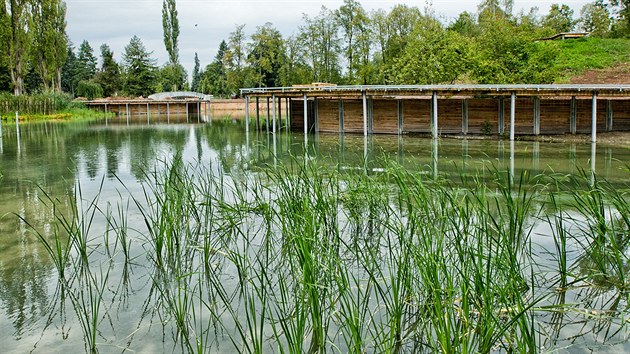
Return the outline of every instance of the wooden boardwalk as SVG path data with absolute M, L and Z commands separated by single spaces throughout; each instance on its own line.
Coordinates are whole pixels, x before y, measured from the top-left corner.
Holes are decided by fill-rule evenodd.
M 442 134 L 486 134 L 508 136 L 513 141 L 516 135 L 526 135 L 579 133 L 590 134 L 594 143 L 597 138 L 597 131 L 630 131 L 630 85 L 458 85 L 400 86 L 341 86 L 315 85 L 273 88 L 253 88 L 240 90 L 246 101 L 246 121 L 250 120 L 249 102 L 254 98 L 257 102 L 261 97 L 271 103 L 272 131 L 276 132 L 277 120 L 281 119 L 276 113 L 283 103 L 289 107 L 289 126 L 293 131 L 351 133 L 364 134 L 388 134 L 429 133 L 435 138 Z M 258 107 L 255 113 L 259 116 Z

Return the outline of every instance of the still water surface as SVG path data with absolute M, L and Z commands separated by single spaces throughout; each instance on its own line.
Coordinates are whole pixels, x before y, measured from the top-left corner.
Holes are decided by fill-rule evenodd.
M 144 227 L 142 218 L 128 195 L 143 201 L 143 184 L 148 173 L 180 153 L 186 162 L 205 165 L 218 175 L 238 174 L 248 170 L 254 171 L 287 161 L 294 156 L 317 159 L 326 167 L 342 170 L 367 169 L 369 173 L 379 173 L 384 168 L 383 159 L 393 159 L 405 167 L 430 176 L 451 179 L 456 183 L 463 175 L 490 176 L 489 170 L 511 171 L 515 177 L 521 174 L 589 174 L 593 172 L 615 184 L 624 185 L 629 177 L 630 149 L 612 146 L 570 143 L 510 142 L 490 140 L 466 140 L 444 139 L 437 141 L 416 137 L 377 136 L 369 137 L 326 135 L 310 136 L 305 144 L 303 135 L 281 133 L 276 136 L 253 132 L 246 136 L 242 126 L 230 123 L 157 125 L 152 126 L 81 123 L 77 124 L 42 124 L 21 126 L 19 136 L 14 126 L 3 125 L 0 140 L 0 347 L 3 353 L 44 352 L 76 352 L 84 349 L 81 329 L 72 311 L 60 312 L 56 269 L 31 228 L 50 234 L 55 224 L 55 215 L 47 201 L 51 199 L 68 208 L 85 208 L 97 195 L 101 213 L 126 213 L 129 229 L 140 230 Z M 122 276 L 120 284 L 110 284 L 107 290 L 114 294 L 105 305 L 109 318 L 99 325 L 99 348 L 101 352 L 123 352 L 125 348 L 142 352 L 180 351 L 169 340 L 160 318 L 142 318 L 142 309 L 151 290 L 149 274 L 138 270 Z M 622 335 L 614 339 L 621 344 L 603 347 L 610 352 L 622 352 L 629 348 Z M 101 235 L 107 227 L 101 217 L 96 216 L 90 232 Z M 133 262 L 142 263 L 143 247 L 136 246 L 131 249 Z M 114 267 L 109 279 L 115 279 L 129 270 Z M 583 351 L 590 347 L 588 339 Z

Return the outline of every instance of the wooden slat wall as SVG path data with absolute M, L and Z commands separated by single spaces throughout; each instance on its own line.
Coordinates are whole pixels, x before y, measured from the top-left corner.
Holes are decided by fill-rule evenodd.
M 592 119 L 592 100 L 588 99 L 577 99 L 577 132 L 587 134 L 591 133 Z M 604 132 L 606 127 L 606 100 L 597 100 L 597 132 Z
M 398 130 L 398 115 L 397 100 L 373 100 L 373 132 L 376 133 L 397 134 Z
M 570 116 L 571 112 L 570 107 L 571 103 L 570 99 L 559 100 L 545 99 L 541 99 L 540 106 L 540 134 L 561 134 L 570 132 Z
M 540 99 L 540 134 L 561 134 L 570 132 L 570 109 L 571 99 L 567 98 Z M 468 125 L 470 134 L 482 134 L 485 123 L 490 125 L 492 134 L 498 134 L 499 98 L 472 98 L 468 100 Z M 430 133 L 431 98 L 403 99 L 403 133 L 415 132 Z M 373 99 L 373 133 L 397 134 L 398 129 L 397 99 Z M 441 133 L 460 133 L 462 122 L 462 99 L 438 99 L 438 128 Z M 324 132 L 339 132 L 339 118 L 338 99 L 323 99 L 319 98 L 318 129 Z M 344 131 L 350 133 L 363 133 L 363 108 L 362 99 L 344 99 Z M 533 134 L 534 106 L 534 98 L 517 98 L 515 134 Z M 630 100 L 613 99 L 613 131 L 630 131 Z M 591 99 L 578 99 L 576 115 L 577 119 L 577 133 L 591 134 Z M 291 101 L 292 109 L 292 130 L 303 131 L 303 100 L 295 99 Z M 598 132 L 606 131 L 607 98 L 598 98 L 597 125 Z M 510 133 L 510 97 L 505 97 L 504 102 L 504 121 L 506 134 Z M 171 104 L 171 114 L 184 113 L 184 109 Z M 146 111 L 146 106 L 138 107 L 130 105 L 133 114 L 139 111 Z M 114 103 L 108 107 L 110 112 L 115 112 L 119 109 Z M 166 115 L 166 105 L 160 105 L 160 114 Z M 152 115 L 157 113 L 157 107 L 152 107 L 151 111 Z M 124 105 L 120 106 L 120 114 L 124 115 Z M 309 110 L 309 121 L 314 118 Z M 251 114 L 250 119 L 256 118 Z
M 363 133 L 363 101 L 354 99 L 352 100 L 344 100 L 344 132 L 353 133 Z
M 291 130 L 296 131 L 303 132 L 304 128 L 304 105 L 303 100 L 299 99 L 295 100 L 291 100 Z M 255 119 L 255 116 L 252 117 Z
M 441 133 L 457 134 L 462 132 L 462 100 L 458 99 L 438 99 L 438 131 Z
M 627 131 L 630 130 L 630 101 L 622 100 L 624 101 L 616 100 L 612 100 L 613 114 L 613 130 L 616 131 L 623 130 Z
M 468 99 L 468 117 L 469 133 L 476 134 L 483 134 L 483 128 L 486 122 L 490 123 L 492 130 L 492 134 L 497 134 L 498 130 L 498 116 L 499 106 L 498 99 Z M 509 100 L 506 105 L 509 107 Z M 509 115 L 507 119 L 509 120 Z
M 431 99 L 417 99 L 415 100 L 403 100 L 403 132 L 431 132 L 430 124 Z
M 318 127 L 319 131 L 324 132 L 339 132 L 339 107 L 337 99 L 318 99 L 317 103 L 318 107 L 318 112 L 317 116 L 318 122 Z

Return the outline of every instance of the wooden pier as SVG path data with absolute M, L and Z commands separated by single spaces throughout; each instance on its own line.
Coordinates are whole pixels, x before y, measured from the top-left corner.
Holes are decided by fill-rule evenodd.
M 512 140 L 518 135 L 561 134 L 590 134 L 592 142 L 596 142 L 598 131 L 630 131 L 630 85 L 443 85 L 421 86 L 351 86 L 314 85 L 290 87 L 241 89 L 241 93 L 245 98 L 247 122 L 252 114 L 259 116 L 258 107 L 255 113 L 250 111 L 250 101 L 264 99 L 271 101 L 272 130 L 276 132 L 276 108 L 284 102 L 289 108 L 289 129 L 306 133 L 321 132 L 368 134 L 391 134 L 428 133 L 435 138 L 443 134 L 481 134 L 507 136 Z

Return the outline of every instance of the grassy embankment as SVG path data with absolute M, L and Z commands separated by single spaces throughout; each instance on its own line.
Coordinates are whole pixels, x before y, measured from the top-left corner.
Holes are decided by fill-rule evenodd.
M 578 80 L 579 82 L 598 81 L 596 77 L 584 75 L 590 71 L 610 71 L 613 77 L 615 74 L 624 76 L 630 78 L 630 40 L 623 39 L 582 38 L 584 39 L 568 40 L 557 42 L 559 47 L 558 54 L 555 64 L 557 74 L 556 83 L 567 83 Z M 603 81 L 607 81 L 604 77 Z

